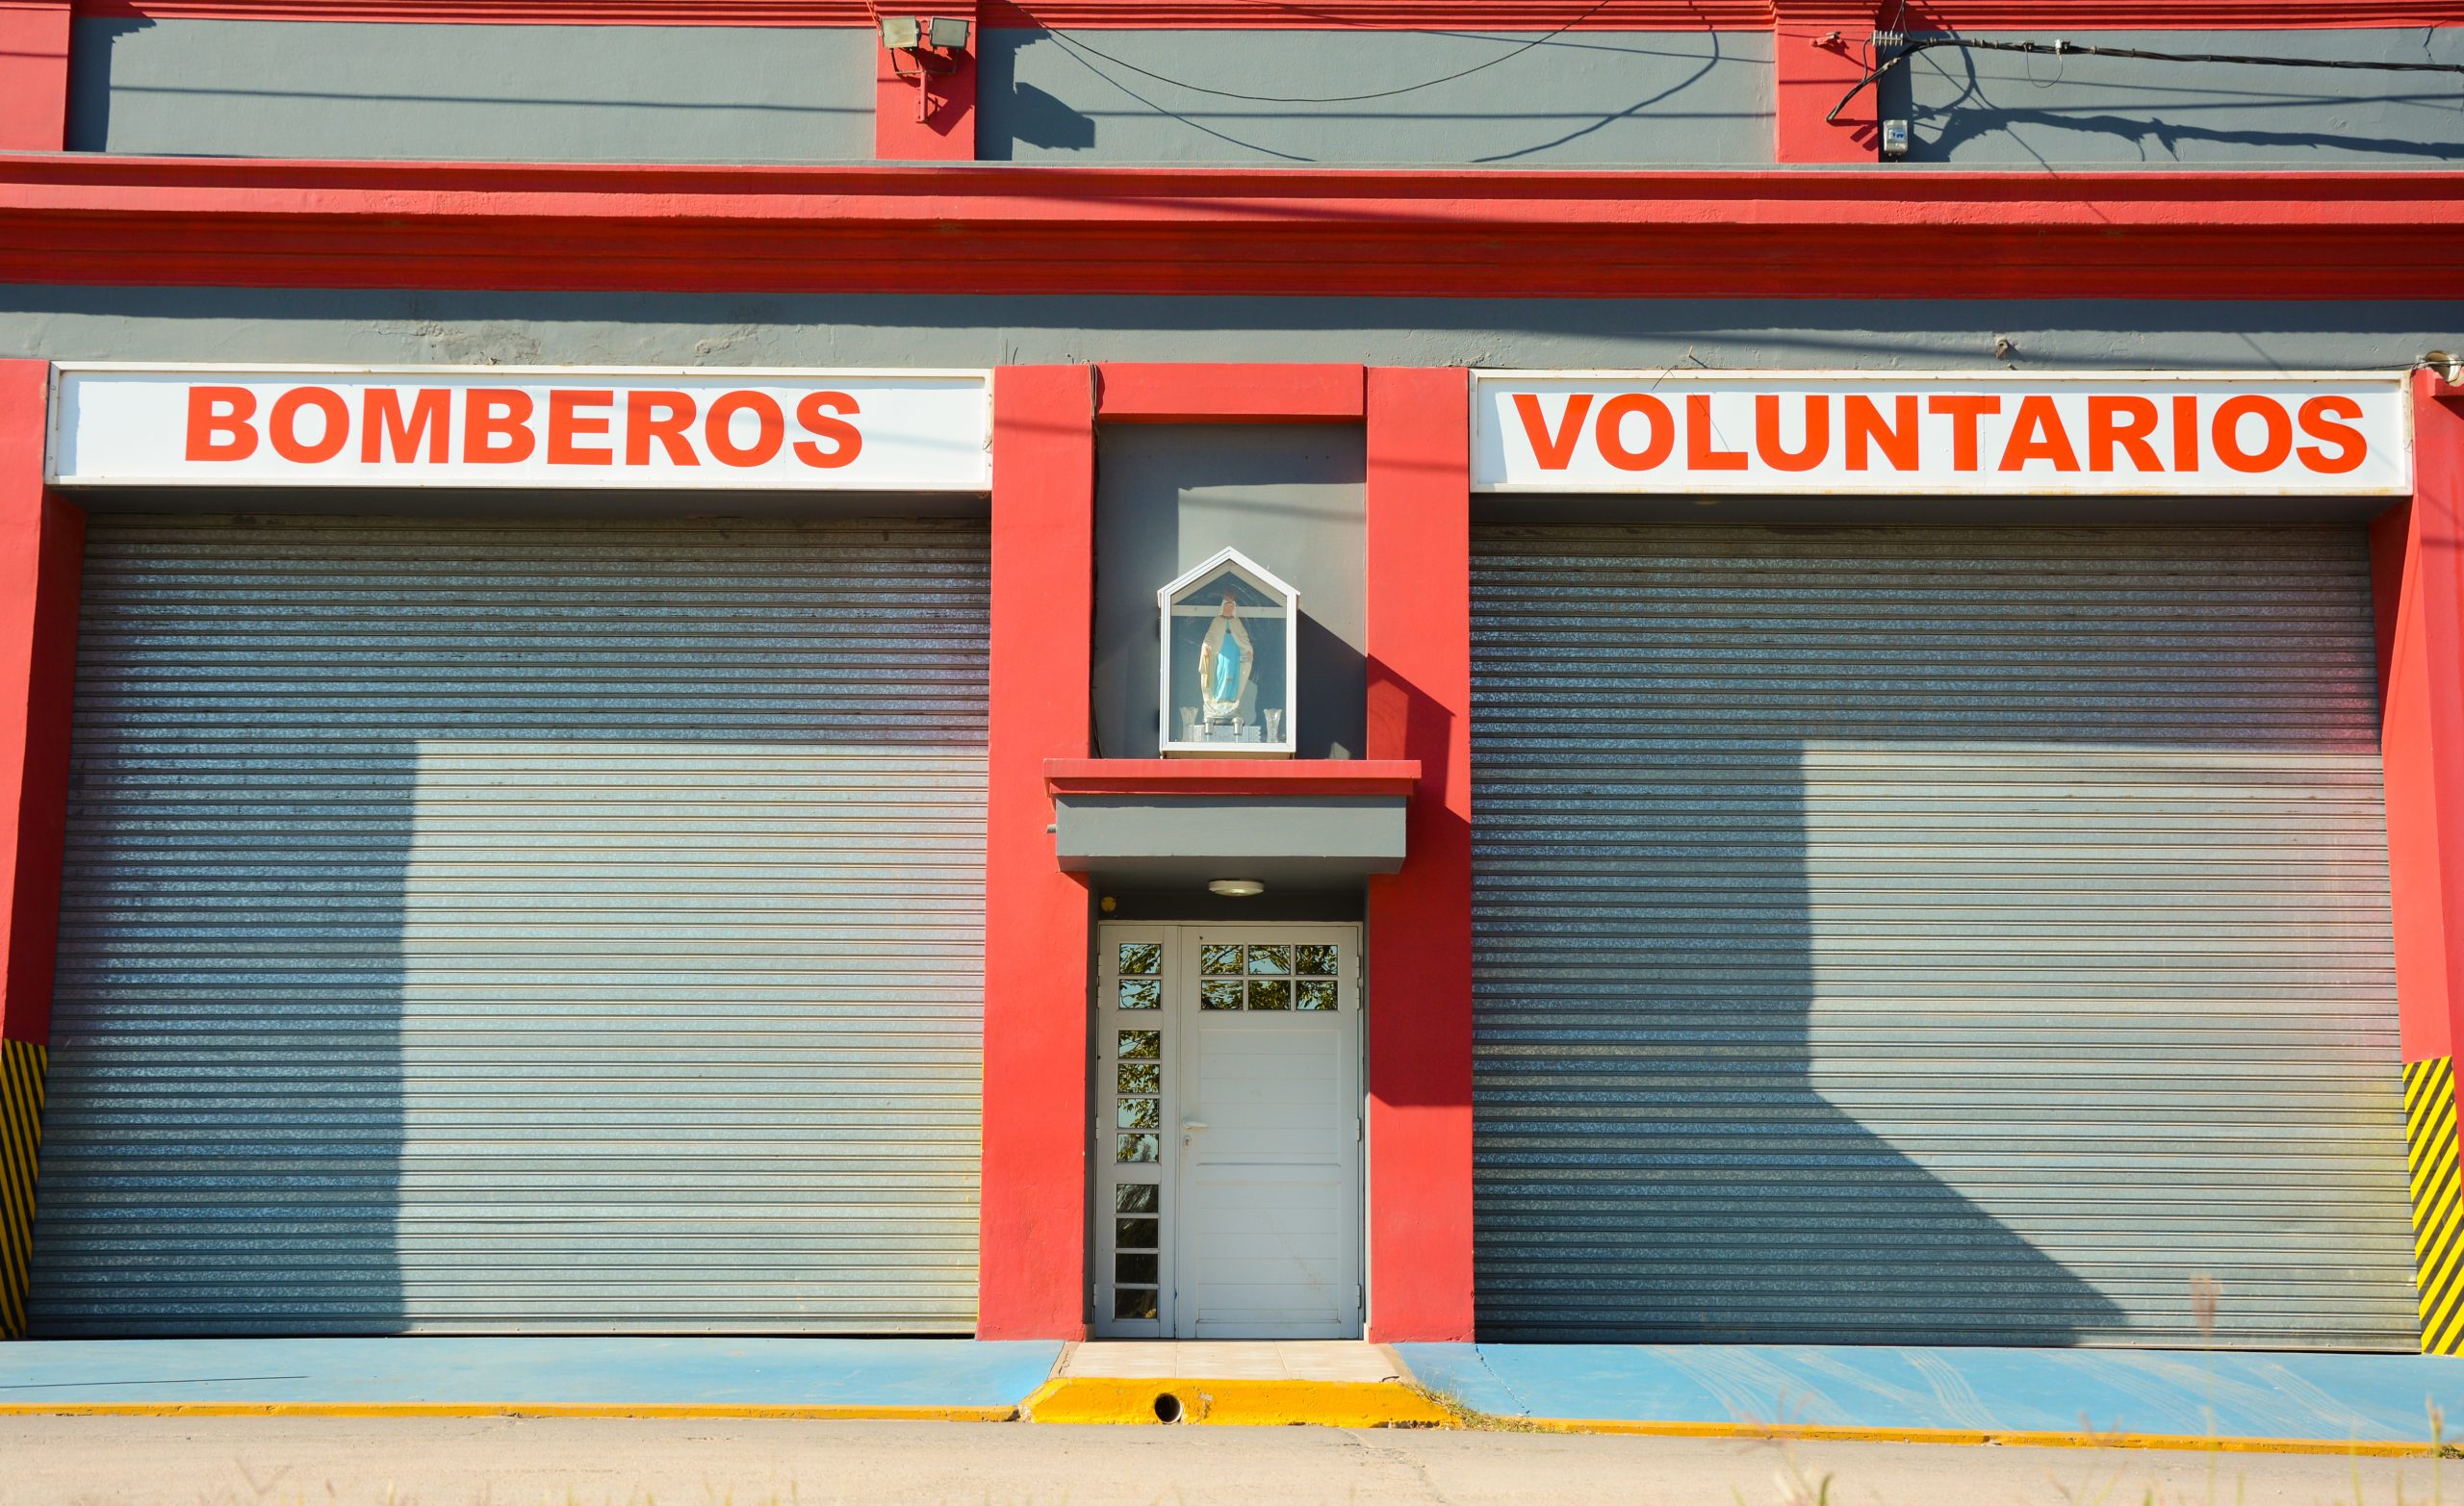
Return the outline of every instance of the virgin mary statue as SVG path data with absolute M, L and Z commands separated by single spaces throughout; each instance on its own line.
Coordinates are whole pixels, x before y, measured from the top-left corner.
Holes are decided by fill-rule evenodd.
M 1249 635 L 1240 620 L 1234 595 L 1228 591 L 1223 595 L 1220 614 L 1213 620 L 1201 645 L 1198 659 L 1198 678 L 1206 724 L 1212 725 L 1235 723 L 1253 672 L 1254 652 Z

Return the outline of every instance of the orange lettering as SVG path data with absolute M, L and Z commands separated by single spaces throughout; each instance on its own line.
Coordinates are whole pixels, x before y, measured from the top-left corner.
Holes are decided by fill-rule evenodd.
M 556 390 L 550 391 L 547 461 L 552 465 L 611 465 L 614 458 L 609 448 L 582 448 L 574 444 L 576 437 L 608 434 L 611 421 L 605 417 L 582 419 L 576 410 L 582 405 L 604 409 L 613 403 L 615 394 L 608 390 Z
M 803 440 L 792 445 L 793 454 L 806 465 L 825 469 L 842 468 L 857 459 L 863 446 L 860 430 L 843 418 L 833 417 L 832 413 L 852 415 L 860 412 L 856 399 L 846 393 L 826 391 L 808 394 L 797 404 L 797 421 L 815 438 L 829 442 L 829 447 Z
M 1643 471 L 1657 467 L 1669 457 L 1675 443 L 1675 420 L 1663 400 L 1648 395 L 1627 394 L 1612 398 L 1601 408 L 1595 438 L 1602 455 L 1611 466 L 1624 471 Z M 1640 414 L 1647 421 L 1647 438 L 1642 450 L 1630 449 L 1624 442 L 1623 423 L 1628 417 Z M 1562 459 L 1552 469 L 1564 469 Z M 1587 407 L 1589 395 L 1580 395 Z
M 463 459 L 466 464 L 515 464 L 529 458 L 537 446 L 528 424 L 536 406 L 530 396 L 518 389 L 470 389 L 466 395 Z
M 2015 472 L 2031 461 L 2047 460 L 2060 472 L 2078 472 L 2080 464 L 2053 398 L 2042 394 L 2023 396 L 1998 467 L 2001 472 Z
M 1715 436 L 1712 429 L 1710 396 L 1698 393 L 1686 395 L 1687 464 L 1690 469 L 1700 471 L 1745 471 L 1748 464 L 1746 453 L 1740 451 L 1720 450 L 1713 447 Z
M 1955 471 L 1972 472 L 1979 469 L 1979 421 L 1981 417 L 2000 413 L 2000 396 L 1977 395 L 1939 395 L 1928 398 L 1927 411 L 1932 414 L 1948 415 L 1953 421 L 1953 462 Z
M 2153 435 L 2160 417 L 2155 402 L 2147 397 L 2121 396 L 2092 396 L 2088 400 L 2089 448 L 2089 470 L 2101 472 L 2114 471 L 2117 447 L 2128 453 L 2132 467 L 2143 472 L 2161 472 L 2164 467 L 2147 436 Z
M 1543 470 L 1564 471 L 1570 463 L 1575 443 L 1593 401 L 1593 394 L 1578 393 L 1570 396 L 1558 429 L 1553 435 L 1547 431 L 1536 394 L 1514 394 L 1513 403 L 1521 419 L 1527 438 Z
M 1829 408 L 1827 396 L 1813 393 L 1805 396 L 1806 432 L 1804 448 L 1791 453 L 1779 445 L 1780 403 L 1777 395 L 1758 395 L 1756 398 L 1756 449 L 1764 463 L 1778 471 L 1795 472 L 1812 470 L 1827 458 L 1830 440 Z
M 2210 445 L 2227 467 L 2246 473 L 2264 472 L 2281 466 L 2292 450 L 2292 421 L 2280 401 L 2255 394 L 2232 397 L 2219 405 L 2211 426 Z M 2242 420 L 2254 416 L 2260 419 L 2266 434 L 2260 450 L 2246 450 L 2241 444 Z
M 777 455 L 784 439 L 784 415 L 774 398 L 757 391 L 732 391 L 722 396 L 709 406 L 704 428 L 705 443 L 710 453 L 723 464 L 740 468 L 763 465 Z M 757 419 L 757 434 L 753 445 L 741 447 L 733 442 L 732 422 L 737 412 L 751 412 Z
M 256 450 L 259 435 L 249 421 L 257 408 L 254 394 L 244 387 L 196 386 L 189 389 L 185 458 L 190 461 L 237 461 L 248 458 Z
M 2334 444 L 2339 447 L 2332 458 L 2322 446 L 2302 446 L 2297 453 L 2306 468 L 2322 474 L 2344 474 L 2358 469 L 2368 455 L 2368 444 L 2362 432 L 2340 420 L 2357 420 L 2363 415 L 2360 403 L 2348 397 L 2330 396 L 2311 398 L 2299 409 L 2297 421 L 2303 433 L 2313 439 Z
M 1869 447 L 1879 448 L 1894 469 L 1902 471 L 1914 470 L 1919 463 L 1917 400 L 1912 395 L 1894 397 L 1894 418 L 1887 427 L 1874 399 L 1861 395 L 1848 395 L 1845 400 L 1847 468 L 1854 472 L 1869 470 Z
M 449 393 L 442 389 L 417 390 L 407 418 L 402 409 L 399 391 L 390 388 L 372 388 L 366 391 L 362 425 L 361 460 L 369 465 L 383 462 L 385 447 L 390 444 L 396 462 L 411 463 L 424 438 L 426 443 L 428 464 L 444 464 L 448 458 L 449 421 Z
M 331 389 L 312 386 L 289 389 L 276 398 L 270 411 L 266 433 L 277 455 L 294 463 L 314 464 L 328 460 L 341 451 L 348 438 L 348 411 L 344 399 Z M 321 434 L 314 444 L 303 443 L 297 436 L 297 421 L 301 407 L 315 406 L 322 419 Z
M 2200 468 L 2198 441 L 2197 399 L 2192 396 L 2175 396 L 2171 401 L 2174 471 L 2186 473 L 2196 472 Z
M 698 467 L 700 460 L 684 431 L 694 420 L 698 408 L 692 396 L 680 391 L 637 390 L 627 395 L 627 430 L 625 465 L 635 467 L 649 466 L 651 441 L 659 441 L 671 464 L 680 467 Z

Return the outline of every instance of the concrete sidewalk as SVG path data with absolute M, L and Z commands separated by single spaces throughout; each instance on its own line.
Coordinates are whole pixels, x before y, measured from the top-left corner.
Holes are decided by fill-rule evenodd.
M 1578 1430 L 1711 1437 L 1782 1435 L 1814 1439 L 2423 1453 L 2464 1428 L 2464 1359 L 2405 1355 L 1832 1346 L 1479 1344 L 1397 1344 L 1396 1350 L 1423 1385 L 1476 1412 Z M 2455 1420 L 2452 1430 L 2433 1424 L 2433 1412 Z
M 173 1416 L 759 1417 L 1457 1426 L 1705 1437 L 2177 1447 L 2417 1455 L 2439 1445 L 2432 1410 L 2464 1419 L 2464 1360 L 2401 1355 L 1757 1346 L 1286 1343 L 1084 1344 L 888 1339 L 440 1337 L 385 1339 L 68 1340 L 0 1344 L 0 1416 L 72 1413 Z

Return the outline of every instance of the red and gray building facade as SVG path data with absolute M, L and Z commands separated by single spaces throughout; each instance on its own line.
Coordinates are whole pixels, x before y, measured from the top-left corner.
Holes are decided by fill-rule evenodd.
M 1854 97 L 1877 28 L 2248 57 L 2464 64 L 2464 11 L 2438 4 L 1744 4 L 941 7 L 966 46 L 886 51 L 874 10 L 827 2 L 27 0 L 0 32 L 0 1333 L 12 1338 L 444 1332 L 1091 1335 L 2464 1349 L 2452 1040 L 2464 995 L 2464 373 L 2453 80 L 2430 75 L 1934 48 Z M 1201 720 L 1158 596 L 1231 552 L 1265 594 L 1223 610 L 1293 666 L 1256 663 L 1290 757 L 1163 756 Z

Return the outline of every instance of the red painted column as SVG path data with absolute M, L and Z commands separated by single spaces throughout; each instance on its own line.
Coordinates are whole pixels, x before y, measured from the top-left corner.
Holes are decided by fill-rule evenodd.
M 2378 519 L 2372 539 L 2379 624 L 2383 755 L 2398 985 L 2404 1059 L 2412 1061 L 2450 1055 L 2458 1035 L 2456 1013 L 2464 1005 L 2464 415 L 2455 404 L 2464 398 L 2426 371 L 2416 373 L 2414 499 Z
M 1369 884 L 1368 1338 L 1377 1341 L 1456 1341 L 1473 1337 L 1472 907 L 1470 721 L 1469 401 L 1467 373 L 1459 369 L 1371 369 L 1366 379 L 1368 757 L 1418 759 L 1424 774 L 1409 813 L 1404 868 Z
M 0 1339 L 22 1336 L 59 909 L 83 542 L 83 515 L 76 507 L 47 493 L 43 481 L 48 370 L 41 361 L 0 360 Z
M 875 156 L 877 160 L 917 162 L 972 161 L 976 156 L 977 38 L 971 35 L 969 48 L 962 50 L 922 49 L 922 61 L 937 71 L 928 79 L 919 118 L 918 54 L 881 47 L 876 30 L 876 113 Z M 915 4 L 890 7 L 888 14 L 977 20 L 977 0 L 915 0 Z
M 1085 1333 L 1090 901 L 1084 881 L 1057 868 L 1042 770 L 1046 758 L 1085 758 L 1090 751 L 1093 553 L 1093 384 L 1090 367 L 1003 367 L 994 376 L 989 741 L 979 1333 L 985 1339 L 1077 1339 Z
M 68 65 L 72 18 L 71 0 L 0 0 L 0 150 L 56 152 L 64 149 L 68 93 Z
M 47 1045 L 63 850 L 84 531 L 82 510 L 47 492 L 43 484 L 48 371 L 42 361 L 0 360 L 0 929 L 6 981 L 0 983 L 0 1037 Z
M 2413 498 L 2374 522 L 2371 541 L 2381 697 L 2381 738 L 2396 972 L 2423 1349 L 2440 1355 L 2464 1352 L 2464 1205 L 2458 1195 L 2457 1101 L 2452 1063 L 2464 996 L 2464 396 L 2425 370 L 2414 373 L 2415 488 Z
M 1775 163 L 1782 164 L 1873 163 L 1878 158 L 1877 89 L 1868 88 L 1831 123 L 1824 117 L 1865 73 L 1860 61 L 1877 22 L 1877 7 L 1860 0 L 1777 0 L 1774 10 Z

